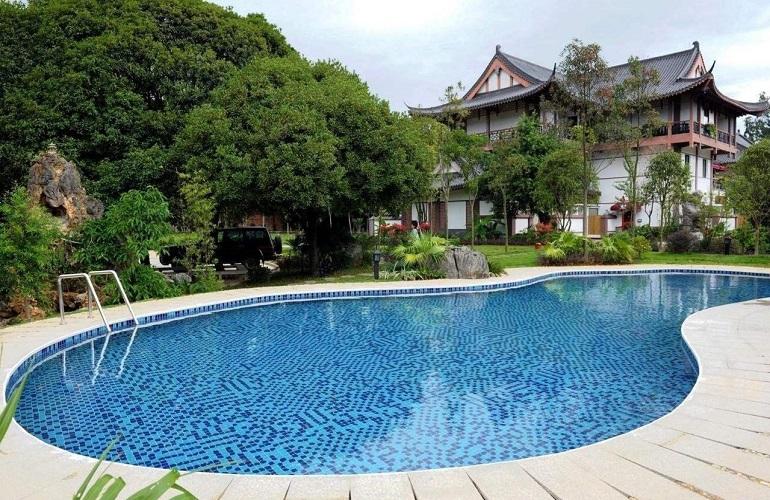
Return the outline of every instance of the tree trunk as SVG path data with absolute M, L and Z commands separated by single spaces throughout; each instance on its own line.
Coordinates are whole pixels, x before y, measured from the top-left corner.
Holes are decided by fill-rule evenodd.
M 502 192 L 503 206 L 504 221 L 505 233 L 505 253 L 508 253 L 509 248 L 509 224 L 506 197 L 504 191 Z
M 310 226 L 312 228 L 310 237 L 311 249 L 311 272 L 313 276 L 320 276 L 320 257 L 318 245 L 318 217 L 315 217 L 313 221 Z
M 755 224 L 755 242 L 754 255 L 756 256 L 760 255 L 760 251 L 761 231 L 761 226 L 758 220 Z
M 660 199 L 660 207 L 661 211 L 660 218 L 660 226 L 659 230 L 660 234 L 660 242 L 661 248 L 663 244 L 665 236 L 664 231 L 665 226 L 667 221 L 665 215 L 665 199 Z
M 471 217 L 470 215 L 471 237 L 471 248 L 474 249 L 475 247 L 475 222 L 474 224 L 475 216 L 475 197 L 469 197 L 470 209 Z

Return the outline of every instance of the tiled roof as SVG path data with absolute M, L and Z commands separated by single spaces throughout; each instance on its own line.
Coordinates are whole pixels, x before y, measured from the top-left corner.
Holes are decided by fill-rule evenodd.
M 686 75 L 699 55 L 699 47 L 696 41 L 691 48 L 687 50 L 646 59 L 639 61 L 645 69 L 652 69 L 658 72 L 660 82 L 651 89 L 651 93 L 661 98 L 681 93 L 691 89 L 706 80 L 708 73 L 696 78 L 687 78 Z M 609 67 L 612 78 L 612 84 L 616 85 L 621 83 L 630 76 L 630 65 L 627 63 Z
M 664 98 L 683 93 L 710 81 L 709 89 L 719 98 L 732 105 L 744 113 L 756 114 L 768 110 L 768 102 L 753 103 L 735 100 L 726 96 L 717 90 L 713 83 L 713 76 L 710 71 L 698 77 L 688 79 L 687 75 L 700 54 L 698 42 L 694 42 L 692 47 L 686 50 L 641 60 L 640 63 L 646 68 L 656 69 L 660 80 L 651 92 L 658 98 Z M 517 86 L 494 91 L 476 94 L 473 98 L 463 101 L 462 107 L 471 110 L 512 102 L 542 92 L 553 80 L 558 84 L 561 76 L 553 70 L 502 52 L 498 48 L 495 53 L 510 69 L 534 84 L 527 87 Z M 612 79 L 611 84 L 619 84 L 630 76 L 629 63 L 609 67 Z M 409 107 L 410 112 L 423 115 L 436 115 L 442 112 L 444 105 L 425 108 L 417 108 Z
M 527 80 L 534 82 L 545 82 L 551 77 L 553 70 L 499 51 L 498 54 L 502 56 L 503 62 L 514 72 L 525 78 Z

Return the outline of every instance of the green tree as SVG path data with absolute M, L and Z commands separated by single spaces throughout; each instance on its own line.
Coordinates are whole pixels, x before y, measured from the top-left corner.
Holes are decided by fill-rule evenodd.
M 568 143 L 546 155 L 536 175 L 535 182 L 534 195 L 537 205 L 545 212 L 556 215 L 559 223 L 559 229 L 563 231 L 569 229 L 571 221 L 570 215 L 580 202 L 584 184 L 581 177 L 584 172 L 580 144 Z
M 61 235 L 56 221 L 40 207 L 30 200 L 25 189 L 17 187 L 0 205 L 0 282 L 0 298 L 16 303 L 21 306 L 37 304 L 47 309 L 50 302 L 49 294 L 51 287 L 53 270 L 55 262 L 55 253 L 54 244 Z
M 755 231 L 754 255 L 760 255 L 762 226 L 770 219 L 770 138 L 764 139 L 748 148 L 736 163 L 729 170 L 723 181 L 724 187 L 729 205 L 751 222 Z
M 745 130 L 743 135 L 752 142 L 757 142 L 765 138 L 770 138 L 770 108 L 761 115 L 757 117 L 748 116 L 745 120 Z M 768 96 L 764 91 L 759 95 L 760 101 L 768 102 Z
M 329 246 L 332 224 L 348 220 L 348 214 L 369 215 L 381 211 L 398 212 L 424 194 L 429 184 L 432 153 L 425 142 L 421 125 L 402 114 L 392 113 L 385 102 L 373 96 L 357 76 L 335 62 L 311 63 L 297 56 L 278 58 L 257 58 L 230 78 L 213 93 L 212 102 L 191 113 L 175 149 L 175 157 L 184 160 L 184 169 L 197 169 L 210 185 L 221 212 L 238 219 L 251 210 L 281 214 L 302 229 L 309 247 L 313 272 L 318 272 L 322 246 Z
M 471 246 L 475 248 L 475 205 L 479 193 L 481 178 L 489 159 L 489 154 L 483 149 L 487 142 L 486 138 L 478 135 L 470 135 L 461 130 L 453 130 L 451 139 L 447 145 L 446 150 L 448 159 L 458 168 L 466 190 L 468 194 L 468 202 L 470 206 L 471 218 L 470 222 L 471 232 Z M 448 201 L 448 194 L 446 200 Z
M 597 135 L 596 131 L 600 126 L 601 121 L 605 119 L 610 95 L 610 79 L 611 75 L 606 62 L 601 56 L 601 47 L 596 43 L 586 44 L 575 38 L 564 48 L 559 66 L 561 77 L 559 81 L 560 99 L 565 106 L 576 114 L 577 124 L 574 130 L 574 135 L 579 144 L 582 157 L 582 169 L 578 177 L 582 185 L 583 235 L 588 236 L 588 205 L 598 172 L 592 160 Z
M 666 231 L 671 221 L 672 208 L 687 192 L 690 182 L 690 172 L 688 167 L 682 160 L 680 153 L 673 151 L 665 151 L 654 155 L 647 169 L 647 179 L 644 189 L 652 198 L 658 201 L 660 208 L 660 242 L 665 241 Z
M 178 180 L 167 154 L 189 111 L 210 99 L 210 94 L 230 73 L 255 57 L 284 56 L 294 52 L 279 31 L 260 15 L 239 16 L 232 11 L 210 3 L 186 0 L 149 0 L 122 2 L 83 0 L 52 0 L 21 3 L 0 2 L 0 162 L 4 174 L 0 180 L 0 194 L 25 179 L 31 155 L 52 141 L 82 170 L 90 193 L 110 203 L 126 190 L 155 186 L 171 198 L 178 197 Z
M 463 101 L 460 94 L 464 89 L 460 81 L 454 86 L 448 86 L 445 90 L 444 95 L 441 100 L 444 104 L 443 110 L 438 119 L 446 127 L 435 127 L 435 138 L 437 142 L 438 160 L 434 173 L 435 180 L 439 190 L 440 200 L 445 204 L 445 236 L 449 239 L 449 197 L 456 180 L 462 177 L 453 158 L 458 147 L 457 145 L 465 142 L 466 131 L 460 128 L 468 114 L 468 110 L 462 106 Z
M 517 141 L 510 140 L 502 143 L 498 143 L 492 153 L 488 167 L 484 174 L 484 181 L 485 185 L 495 197 L 499 197 L 499 206 L 502 213 L 505 230 L 505 252 L 508 253 L 510 232 L 509 225 L 509 206 L 512 195 L 514 199 L 513 204 L 518 206 L 519 200 L 515 199 L 516 187 L 525 180 L 528 166 L 525 156 L 518 151 Z M 531 193 L 527 193 L 527 197 L 531 197 Z
M 662 124 L 659 113 L 652 104 L 655 95 L 654 91 L 660 80 L 657 70 L 645 67 L 635 56 L 628 59 L 629 76 L 615 88 L 613 99 L 611 118 L 605 122 L 609 132 L 603 135 L 608 139 L 621 144 L 624 167 L 627 177 L 616 185 L 624 194 L 632 211 L 631 226 L 635 227 L 637 207 L 641 204 L 641 197 L 639 180 L 640 174 L 639 167 L 642 141 L 652 135 Z

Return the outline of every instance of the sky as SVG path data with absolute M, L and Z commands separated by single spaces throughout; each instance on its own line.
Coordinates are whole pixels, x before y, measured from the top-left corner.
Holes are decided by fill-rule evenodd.
M 337 59 L 365 80 L 373 93 L 389 101 L 393 110 L 406 110 L 406 104 L 428 106 L 437 104 L 446 87 L 461 80 L 467 88 L 474 83 L 493 55 L 497 44 L 508 53 L 551 68 L 558 60 L 562 49 L 573 38 L 600 44 L 604 58 L 611 64 L 623 63 L 632 55 L 644 58 L 687 49 L 698 39 L 707 67 L 716 59 L 714 72 L 719 90 L 736 99 L 756 101 L 761 90 L 770 91 L 770 1 L 728 1 L 700 0 L 696 2 L 600 0 L 586 1 L 518 0 L 216 0 L 220 5 L 230 6 L 238 13 L 260 12 L 280 28 L 290 44 L 310 59 Z

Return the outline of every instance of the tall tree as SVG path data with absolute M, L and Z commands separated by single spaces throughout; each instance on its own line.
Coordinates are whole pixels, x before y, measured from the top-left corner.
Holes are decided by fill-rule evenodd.
M 385 102 L 371 95 L 366 85 L 354 74 L 335 62 L 311 63 L 297 56 L 279 58 L 257 58 L 232 76 L 213 93 L 211 106 L 205 105 L 192 113 L 174 155 L 186 159 L 185 168 L 200 169 L 213 188 L 213 194 L 223 212 L 239 215 L 251 210 L 282 214 L 302 229 L 309 244 L 312 270 L 318 272 L 322 248 L 328 248 L 335 240 L 330 233 L 347 225 L 348 214 L 366 215 L 381 211 L 397 212 L 423 195 L 430 180 L 432 159 L 419 123 L 402 114 L 391 112 Z
M 578 176 L 582 186 L 583 234 L 588 235 L 588 207 L 591 189 L 598 174 L 593 162 L 593 147 L 596 143 L 596 126 L 606 115 L 610 94 L 610 81 L 611 75 L 606 62 L 601 56 L 601 47 L 596 43 L 586 44 L 575 38 L 563 50 L 559 70 L 562 76 L 559 81 L 561 90 L 559 99 L 576 114 L 577 122 L 575 129 L 575 137 L 579 144 L 582 157 L 582 170 Z
M 537 205 L 547 213 L 555 215 L 559 223 L 559 230 L 569 230 L 571 221 L 570 215 L 580 202 L 583 191 L 583 182 L 582 177 L 584 165 L 579 144 L 570 142 L 557 149 L 546 156 L 536 176 L 534 194 Z M 589 184 L 594 185 L 595 180 Z
M 753 142 L 757 142 L 765 138 L 770 138 L 770 109 L 758 117 L 747 117 L 745 120 L 745 129 L 744 134 L 746 138 Z M 764 92 L 762 92 L 759 97 L 761 101 L 768 102 L 769 96 Z
M 502 213 L 505 230 L 505 252 L 508 252 L 510 232 L 509 225 L 510 216 L 509 209 L 513 187 L 525 180 L 528 165 L 525 156 L 519 152 L 517 140 L 509 140 L 498 144 L 492 153 L 487 170 L 484 173 L 484 184 L 495 197 L 499 197 L 500 203 L 496 204 Z M 521 200 L 513 200 L 513 204 L 517 205 Z M 531 197 L 531 193 L 527 193 L 527 197 Z
M 754 254 L 758 255 L 760 251 L 761 227 L 770 221 L 770 137 L 750 146 L 735 164 L 731 166 L 723 181 L 724 188 L 727 196 L 728 204 L 751 222 L 755 230 L 755 237 Z
M 444 104 L 443 110 L 439 117 L 440 121 L 446 125 L 447 129 L 437 128 L 438 150 L 438 163 L 436 167 L 435 174 L 441 200 L 444 204 L 445 228 L 445 236 L 449 238 L 449 197 L 454 183 L 461 175 L 452 157 L 457 148 L 456 144 L 464 141 L 465 132 L 461 128 L 469 112 L 462 105 L 462 99 L 460 94 L 464 89 L 462 83 L 458 82 L 455 86 L 451 85 L 447 87 L 441 100 Z
M 245 17 L 211 3 L 185 0 L 148 0 L 124 2 L 81 0 L 51 0 L 20 3 L 0 2 L 0 169 L 0 193 L 22 181 L 28 170 L 31 154 L 53 141 L 82 170 L 89 192 L 110 203 L 126 190 L 156 186 L 168 197 L 178 198 L 178 179 L 168 153 L 189 111 L 207 101 L 211 93 L 230 73 L 255 57 L 283 56 L 294 53 L 278 29 L 256 13 Z
M 458 168 L 466 190 L 468 194 L 468 202 L 470 206 L 471 247 L 475 247 L 475 205 L 478 198 L 481 178 L 489 159 L 489 154 L 483 149 L 487 142 L 485 137 L 478 135 L 470 135 L 459 129 L 451 132 L 451 139 L 447 145 L 447 151 L 449 159 Z
M 640 201 L 639 169 L 642 141 L 646 138 L 651 137 L 662 124 L 659 113 L 653 105 L 654 91 L 660 80 L 657 69 L 645 67 L 635 56 L 628 59 L 629 76 L 616 86 L 613 97 L 611 118 L 606 121 L 608 131 L 604 136 L 611 140 L 620 144 L 627 178 L 616 185 L 624 194 L 632 211 L 631 228 L 636 225 L 636 215 Z
M 673 151 L 664 151 L 654 156 L 650 162 L 647 171 L 647 179 L 644 190 L 659 202 L 660 210 L 660 242 L 665 241 L 666 231 L 671 222 L 672 208 L 687 193 L 690 182 L 690 173 L 689 168 L 682 160 L 680 153 Z

